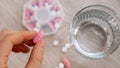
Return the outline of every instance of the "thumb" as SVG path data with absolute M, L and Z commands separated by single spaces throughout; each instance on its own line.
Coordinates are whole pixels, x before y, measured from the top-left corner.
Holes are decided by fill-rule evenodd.
M 42 40 L 36 44 L 33 49 L 31 55 L 27 64 L 25 68 L 40 68 L 43 58 L 43 55 L 45 46 L 45 42 L 46 41 Z

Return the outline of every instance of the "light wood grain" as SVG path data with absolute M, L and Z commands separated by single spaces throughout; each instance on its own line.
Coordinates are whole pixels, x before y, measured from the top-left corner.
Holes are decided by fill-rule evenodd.
M 62 25 L 60 29 L 57 33 L 58 34 L 54 35 L 48 36 L 44 38 L 46 40 L 47 44 L 45 52 L 44 60 L 42 65 L 41 68 L 54 68 L 61 62 L 61 58 L 64 57 L 68 57 L 71 63 L 72 67 L 73 68 L 120 68 L 120 48 L 118 48 L 116 52 L 115 52 L 111 55 L 105 58 L 101 59 L 91 59 L 84 57 L 76 51 L 74 47 L 73 47 L 65 54 L 64 55 L 61 51 L 62 46 L 63 47 L 65 43 L 69 42 L 69 26 L 71 22 L 72 24 L 72 19 L 75 14 L 81 9 L 86 6 L 96 4 L 106 5 L 106 6 L 110 7 L 115 10 L 118 14 L 119 17 L 120 13 L 120 0 L 60 0 L 61 5 L 62 4 L 65 15 L 65 17 Z M 5 29 L 19 30 L 20 31 L 27 30 L 22 24 L 23 7 L 26 2 L 30 0 L 0 0 L 0 30 Z M 9 58 L 9 68 L 24 68 L 25 65 L 29 57 L 30 53 L 26 54 L 19 54 L 11 53 L 10 57 Z M 60 41 L 60 45 L 57 47 L 52 46 L 52 43 L 54 39 L 55 39 Z

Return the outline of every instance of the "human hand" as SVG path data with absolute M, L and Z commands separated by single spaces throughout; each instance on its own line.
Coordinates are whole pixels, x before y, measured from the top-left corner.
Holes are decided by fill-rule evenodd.
M 21 52 L 26 53 L 30 51 L 28 50 L 30 50 L 28 46 L 36 45 L 33 47 L 33 49 L 31 55 L 28 61 L 28 63 L 27 63 L 25 68 L 40 68 L 40 66 L 42 62 L 44 49 L 45 45 L 45 41 L 43 40 L 42 40 L 35 44 L 32 42 L 33 38 L 35 37 L 37 33 L 33 31 L 23 31 L 21 32 L 9 30 L 5 30 L 1 32 L 0 33 L 0 68 L 8 68 L 8 66 L 7 62 L 11 51 L 17 52 L 17 53 Z

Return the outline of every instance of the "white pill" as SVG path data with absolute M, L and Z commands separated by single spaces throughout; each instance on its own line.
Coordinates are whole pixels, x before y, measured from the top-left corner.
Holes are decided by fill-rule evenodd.
M 57 13 L 58 16 L 62 16 L 61 12 L 59 10 Z
M 57 22 L 55 25 L 56 28 L 59 28 L 60 26 L 59 22 L 58 24 Z
M 67 49 L 71 47 L 72 46 L 68 43 L 66 43 L 65 45 L 65 49 L 66 47 Z
M 56 67 L 54 68 L 58 68 L 60 67 Z
M 64 64 L 62 63 L 60 63 L 59 66 L 60 68 L 64 68 Z
M 38 28 L 34 28 L 34 31 L 39 32 L 39 29 Z
M 34 10 L 38 9 L 38 6 L 34 6 Z
M 55 46 L 59 45 L 59 41 L 55 40 L 54 42 L 53 40 L 53 45 Z
M 46 1 L 45 6 L 48 7 L 49 7 L 49 5 Z
M 52 11 L 51 14 L 52 16 L 56 16 L 57 12 L 56 14 L 56 11 Z
M 63 47 L 62 49 L 62 53 L 63 51 L 64 53 L 67 52 L 67 48 L 65 47 Z

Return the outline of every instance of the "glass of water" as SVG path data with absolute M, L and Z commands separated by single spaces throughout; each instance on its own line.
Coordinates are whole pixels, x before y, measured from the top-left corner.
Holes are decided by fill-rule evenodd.
M 110 54 L 111 54 L 118 48 L 120 41 L 119 20 L 116 13 L 111 9 L 105 6 L 101 5 L 90 5 L 92 6 L 88 6 L 79 11 L 74 17 L 73 19 L 73 23 L 71 25 L 70 32 L 71 36 L 71 40 L 73 44 L 77 51 L 84 55 L 84 56 L 92 58 L 102 58 L 108 56 Z

